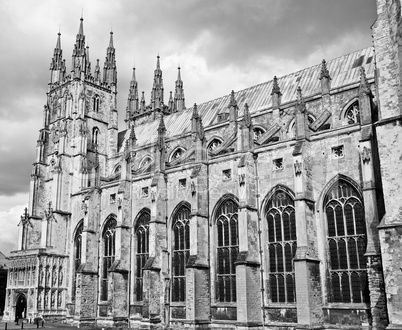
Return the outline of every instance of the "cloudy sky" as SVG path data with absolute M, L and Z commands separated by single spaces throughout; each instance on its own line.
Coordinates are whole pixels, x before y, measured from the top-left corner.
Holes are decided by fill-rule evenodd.
M 42 109 L 45 104 L 50 62 L 56 42 L 57 34 L 60 28 L 63 53 L 69 72 L 73 46 L 79 25 L 79 18 L 83 15 L 86 40 L 90 48 L 90 58 L 94 69 L 98 57 L 103 65 L 109 38 L 109 31 L 113 30 L 118 72 L 118 105 L 121 130 L 132 68 L 135 64 L 140 91 L 144 90 L 148 103 L 157 54 L 160 53 L 166 94 L 173 89 L 178 65 L 181 65 L 187 106 L 209 100 L 271 79 L 275 75 L 280 76 L 319 63 L 324 58 L 328 60 L 371 45 L 371 26 L 376 17 L 375 0 L 164 0 L 122 0 L 118 1 L 96 0 L 0 0 L 0 48 L 1 52 L 0 74 L 0 251 L 8 254 L 16 245 L 18 220 L 28 200 L 28 191 L 31 167 L 34 160 L 36 140 L 42 124 Z

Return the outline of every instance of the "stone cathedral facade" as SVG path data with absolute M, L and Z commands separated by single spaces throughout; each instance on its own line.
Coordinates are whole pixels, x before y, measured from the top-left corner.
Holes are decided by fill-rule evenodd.
M 4 317 L 11 319 L 15 317 L 61 319 L 78 326 L 127 327 L 142 329 L 289 329 L 335 328 L 362 329 L 381 328 L 402 329 L 402 40 L 401 2 L 397 0 L 377 0 L 378 17 L 372 28 L 375 45 L 314 66 L 189 108 L 185 102 L 180 67 L 173 93 L 166 97 L 159 55 L 156 64 L 150 103 L 146 100 L 133 71 L 125 113 L 127 126 L 119 132 L 116 99 L 117 74 L 112 32 L 103 69 L 98 60 L 92 70 L 82 20 L 73 50 L 70 72 L 63 57 L 59 33 L 50 68 L 50 82 L 31 175 L 29 204 L 21 218 L 17 250 L 11 253 Z

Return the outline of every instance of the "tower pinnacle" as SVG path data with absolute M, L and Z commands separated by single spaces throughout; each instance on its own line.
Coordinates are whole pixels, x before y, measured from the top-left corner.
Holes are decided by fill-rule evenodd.
M 174 111 L 181 111 L 185 109 L 185 99 L 184 95 L 183 82 L 181 78 L 181 69 L 179 65 L 178 70 L 178 72 L 177 79 L 175 83 L 175 87 L 174 104 Z
M 103 74 L 103 81 L 108 83 L 109 84 L 114 84 L 114 86 L 117 82 L 116 60 L 115 59 L 115 49 L 113 45 L 113 33 L 111 30 L 110 35 L 109 46 L 108 46 L 104 65 Z

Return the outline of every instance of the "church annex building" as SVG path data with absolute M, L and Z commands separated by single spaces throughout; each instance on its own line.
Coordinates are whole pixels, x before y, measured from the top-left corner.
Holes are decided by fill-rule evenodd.
M 50 82 L 30 182 L 30 199 L 19 225 L 18 249 L 10 255 L 4 315 L 5 319 L 41 317 L 62 320 L 78 326 L 123 327 L 146 329 L 402 329 L 402 21 L 400 0 L 377 0 L 378 17 L 373 26 L 373 46 L 314 66 L 189 108 L 185 101 L 184 86 L 179 67 L 173 93 L 165 94 L 162 75 L 163 59 L 157 57 L 150 100 L 140 91 L 134 68 L 125 111 L 126 127 L 119 131 L 116 98 L 117 74 L 112 32 L 102 69 L 98 60 L 92 69 L 82 19 L 73 50 L 70 72 L 63 57 L 59 32 L 50 67 Z

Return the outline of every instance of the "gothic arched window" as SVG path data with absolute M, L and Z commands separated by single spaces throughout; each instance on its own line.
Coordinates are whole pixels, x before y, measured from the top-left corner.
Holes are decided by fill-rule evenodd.
M 77 270 L 81 263 L 82 251 L 82 236 L 83 226 L 83 222 L 81 222 L 76 231 L 76 233 L 74 239 L 74 260 L 75 270 Z
M 101 285 L 101 294 L 100 296 L 102 301 L 106 301 L 108 298 L 108 271 L 114 261 L 115 257 L 115 228 L 117 223 L 114 217 L 110 217 L 105 226 L 103 230 L 102 237 L 102 248 L 103 252 L 102 257 L 102 262 Z
M 238 228 L 238 204 L 232 199 L 226 199 L 221 204 L 217 210 L 216 215 L 217 250 L 217 266 L 216 299 L 220 302 L 236 302 L 236 276 L 235 263 L 237 259 L 239 249 Z
M 135 301 L 142 301 L 143 297 L 143 269 L 147 260 L 149 256 L 149 228 L 150 214 L 148 209 L 143 209 L 137 219 L 135 227 L 136 249 L 135 254 L 136 258 L 135 271 Z
M 267 245 L 268 255 L 268 272 L 270 300 L 273 303 L 293 303 L 296 301 L 295 292 L 295 284 L 293 260 L 295 255 L 297 245 L 296 238 L 296 234 L 295 211 L 293 197 L 283 189 L 279 188 L 269 200 L 266 206 L 266 212 L 268 239 Z
M 172 254 L 172 302 L 185 302 L 186 284 L 186 279 L 185 272 L 190 250 L 190 237 L 189 222 L 191 209 L 186 205 L 182 205 L 175 213 L 173 219 L 173 225 L 172 229 L 173 231 Z
M 210 142 L 209 141 L 207 148 L 209 151 L 213 151 L 217 149 L 222 143 L 221 139 L 215 138 Z
M 324 205 L 327 223 L 327 242 L 329 257 L 329 277 L 330 287 L 329 302 L 354 303 L 368 302 L 367 277 L 366 265 L 364 257 L 367 242 L 366 237 L 366 230 L 364 210 L 360 194 L 351 184 L 344 180 L 340 179 L 334 184 L 325 197 L 324 201 Z
M 360 116 L 359 103 L 357 100 L 351 104 L 347 109 L 345 112 L 345 119 L 346 119 L 348 124 L 353 124 L 360 123 Z
M 178 148 L 171 154 L 170 159 L 170 161 L 173 161 L 182 157 L 185 151 L 183 148 Z
M 92 144 L 94 145 L 98 145 L 99 131 L 100 130 L 96 127 L 94 127 L 92 131 Z
M 255 127 L 257 126 L 253 127 L 254 135 L 254 141 L 258 140 L 260 136 L 262 136 L 265 132 L 265 130 L 259 127 Z
M 95 95 L 93 98 L 93 111 L 95 112 L 99 112 L 100 103 L 100 99 L 99 95 Z

